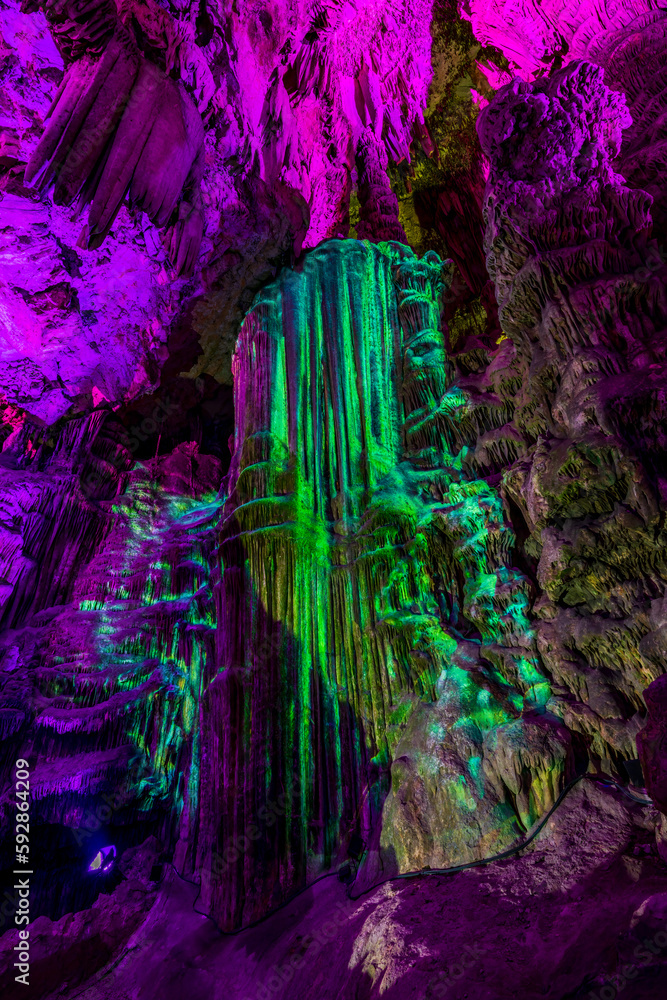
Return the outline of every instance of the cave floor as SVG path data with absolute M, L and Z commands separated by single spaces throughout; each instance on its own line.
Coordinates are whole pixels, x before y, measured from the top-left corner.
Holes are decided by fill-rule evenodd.
M 221 935 L 212 921 L 194 911 L 198 888 L 178 876 L 168 865 L 158 890 L 127 880 L 115 891 L 142 900 L 145 911 L 108 964 L 85 982 L 73 969 L 64 987 L 62 971 L 68 960 L 62 940 L 51 965 L 46 956 L 49 920 L 40 917 L 41 955 L 33 953 L 34 983 L 60 983 L 41 997 L 98 1000 L 281 1000 L 297 997 L 306 1000 L 440 1000 L 511 1000 L 583 998 L 645 1000 L 667 996 L 667 867 L 655 852 L 655 812 L 589 782 L 580 785 L 567 797 L 537 839 L 518 856 L 458 874 L 392 882 L 352 902 L 337 878 L 323 880 L 255 927 L 233 936 Z M 117 921 L 119 909 L 112 906 L 114 893 L 95 904 Z

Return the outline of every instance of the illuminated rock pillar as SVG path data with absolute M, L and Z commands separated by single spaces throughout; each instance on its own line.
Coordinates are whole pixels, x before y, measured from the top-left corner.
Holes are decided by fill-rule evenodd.
M 202 876 L 202 904 L 227 928 L 249 922 L 346 857 L 350 837 L 357 833 L 390 868 L 481 856 L 489 845 L 512 842 L 524 821 L 553 799 L 567 756 L 567 740 L 547 741 L 546 753 L 533 746 L 536 729 L 520 716 L 541 711 L 549 690 L 538 668 L 529 621 L 527 580 L 510 563 L 514 538 L 495 488 L 463 467 L 475 422 L 467 394 L 453 382 L 440 316 L 440 291 L 448 277 L 435 253 L 420 261 L 404 245 L 340 240 L 323 244 L 259 295 L 242 328 L 234 360 L 237 421 L 234 451 L 219 538 L 220 580 L 215 592 L 218 618 L 216 663 L 204 678 L 200 817 L 195 870 Z M 456 767 L 442 775 L 451 791 L 449 811 L 424 814 L 430 842 L 409 840 L 410 816 L 395 803 L 384 809 L 391 783 L 397 791 L 406 774 L 394 770 L 395 749 L 411 724 L 419 744 L 429 721 L 419 708 L 437 703 L 451 721 L 466 720 L 476 735 L 460 746 Z M 520 763 L 513 779 L 516 811 L 488 740 L 505 725 L 518 726 L 515 745 L 532 749 L 533 769 Z M 480 805 L 476 824 L 466 832 L 459 817 Z M 458 790 L 468 780 L 474 792 L 462 798 Z
M 225 923 L 235 924 L 260 914 L 318 871 L 345 857 L 349 837 L 377 822 L 386 766 L 382 763 L 388 706 L 410 679 L 409 665 L 392 655 L 387 625 L 377 620 L 374 598 L 397 560 L 390 545 L 376 547 L 372 523 L 367 523 L 367 505 L 380 484 L 395 471 L 402 454 L 398 364 L 400 333 L 390 267 L 393 251 L 376 250 L 356 241 L 334 241 L 309 254 L 299 271 L 284 271 L 276 283 L 260 295 L 244 323 L 234 359 L 237 423 L 227 502 L 220 537 L 221 581 L 216 594 L 220 618 L 217 675 L 209 683 L 204 705 L 203 796 L 216 812 L 203 818 L 199 848 L 205 901 Z

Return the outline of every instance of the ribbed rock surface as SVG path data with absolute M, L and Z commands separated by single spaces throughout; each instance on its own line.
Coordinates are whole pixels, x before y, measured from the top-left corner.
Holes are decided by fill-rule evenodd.
M 590 747 L 600 758 L 635 757 L 635 739 L 644 711 L 642 691 L 667 665 L 658 626 L 667 571 L 664 561 L 664 484 L 661 468 L 667 306 L 662 259 L 650 235 L 650 200 L 645 193 L 628 188 L 612 166 L 629 119 L 622 96 L 605 87 L 600 68 L 574 62 L 548 80 L 508 85 L 480 117 L 480 138 L 491 163 L 485 203 L 487 260 L 495 285 L 506 339 L 482 379 L 498 386 L 506 404 L 517 457 L 492 466 L 502 472 L 503 489 L 539 589 L 537 643 L 555 689 L 549 706 L 574 731 L 586 736 Z
M 123 429 L 107 412 L 97 411 L 83 421 L 70 421 L 53 453 L 38 453 L 20 467 L 0 469 L 2 495 L 0 689 L 3 782 L 0 815 L 3 831 L 8 829 L 14 810 L 9 767 L 24 753 L 34 764 L 31 777 L 33 843 L 41 864 L 32 884 L 34 913 L 56 916 L 89 906 L 106 883 L 84 874 L 96 851 L 110 841 L 122 850 L 155 833 L 172 854 L 183 820 L 186 835 L 198 808 L 199 704 L 202 665 L 213 646 L 214 611 L 208 581 L 212 560 L 210 531 L 220 510 L 215 495 L 221 476 L 218 461 L 187 445 L 134 470 Z M 3 867 L 9 868 L 10 838 L 3 838 Z
M 102 400 L 115 402 L 136 397 L 154 387 L 166 356 L 169 329 L 179 310 L 179 284 L 168 284 L 168 264 L 155 229 L 148 223 L 142 227 L 122 208 L 102 250 L 93 252 L 76 246 L 83 225 L 67 210 L 23 186 L 25 163 L 42 135 L 42 121 L 57 91 L 64 66 L 42 15 L 21 14 L 13 1 L 0 11 L 0 31 L 3 73 L 0 89 L 0 131 L 7 155 L 0 157 L 0 402 L 10 404 L 2 419 L 2 438 L 25 416 L 19 410 L 49 426 L 66 414 L 72 416 L 88 412 Z
M 92 3 L 74 0 L 66 5 L 48 0 L 43 7 L 52 34 L 65 61 L 65 73 L 47 117 L 45 129 L 25 168 L 24 182 L 46 192 L 52 185 L 55 204 L 71 206 L 77 198 L 80 206 L 90 204 L 87 223 L 78 244 L 93 250 L 103 243 L 127 194 L 131 207 L 143 209 L 154 224 L 167 228 L 164 238 L 175 273 L 192 273 L 199 252 L 204 223 L 200 209 L 204 130 L 200 115 L 182 84 L 172 81 L 161 67 L 143 57 L 133 33 L 119 17 L 113 0 Z M 39 10 L 40 4 L 28 0 L 23 10 Z
M 405 244 L 407 240 L 405 233 L 398 219 L 399 212 L 397 199 L 391 189 L 387 172 L 388 161 L 383 142 L 375 136 L 370 128 L 364 131 L 358 143 L 356 156 L 360 207 L 360 218 L 356 228 L 357 238 L 378 242 L 393 240 Z
M 388 871 L 466 860 L 510 843 L 553 802 L 572 759 L 569 733 L 543 710 L 550 693 L 539 666 L 528 614 L 530 584 L 512 562 L 514 535 L 493 482 L 478 478 L 466 463 L 476 424 L 468 422 L 472 403 L 447 362 L 439 306 L 442 264 L 433 254 L 420 261 L 401 245 L 340 241 L 323 245 L 261 295 L 244 322 L 234 361 L 237 417 L 236 444 L 220 531 L 221 579 L 216 600 L 218 609 L 217 676 L 209 675 L 203 703 L 202 813 L 195 870 L 203 873 L 202 903 L 227 925 L 247 922 L 319 871 L 344 858 L 347 843 L 355 832 L 371 846 L 364 879 Z M 280 802 L 280 817 L 266 831 L 258 818 L 266 801 Z
M 38 754 L 46 763 L 35 775 L 40 821 L 57 826 L 81 864 L 90 841 L 84 819 L 105 801 L 119 847 L 155 832 L 180 867 L 201 883 L 201 905 L 227 928 L 249 922 L 345 858 L 349 838 L 358 833 L 370 849 L 356 884 L 369 886 L 383 874 L 475 860 L 511 845 L 552 805 L 573 769 L 635 757 L 646 683 L 663 671 L 635 650 L 651 609 L 647 600 L 635 610 L 617 581 L 602 580 L 582 601 L 557 545 L 565 513 L 532 519 L 533 481 L 550 457 L 578 447 L 597 471 L 611 454 L 614 469 L 642 468 L 607 426 L 573 437 L 530 436 L 536 420 L 553 421 L 555 389 L 540 374 L 546 362 L 530 340 L 502 340 L 483 374 L 462 374 L 447 356 L 439 302 L 449 271 L 433 253 L 420 260 L 400 244 L 333 241 L 310 253 L 261 294 L 244 322 L 234 361 L 237 420 L 232 465 L 219 499 L 185 499 L 221 479 L 215 464 L 188 445 L 132 471 L 123 433 L 104 410 L 67 429 L 57 447 L 32 453 L 27 429 L 15 444 L 17 469 L 5 471 L 10 519 L 33 494 L 20 540 L 7 548 L 5 717 L 20 715 L 21 726 L 7 733 L 9 756 Z M 487 208 L 503 324 L 526 293 L 519 251 L 538 230 L 503 165 L 524 154 L 508 123 L 500 150 L 492 149 Z M 621 107 L 588 66 L 568 68 L 553 84 L 513 85 L 489 112 L 511 120 L 536 105 L 543 123 L 575 93 L 618 123 Z M 627 522 L 617 481 L 593 476 L 590 500 L 580 473 L 566 528 L 594 533 L 597 503 L 608 540 Z M 580 203 L 582 178 L 559 171 L 555 186 L 531 155 L 521 184 L 546 201 L 546 217 L 572 219 Z M 604 213 L 606 238 L 613 241 L 617 205 L 643 205 L 611 172 L 586 174 L 586 220 Z M 64 544 L 69 517 L 79 545 L 63 560 L 31 512 L 44 510 Z M 600 127 L 600 153 L 613 153 L 614 130 Z M 539 585 L 544 589 L 537 622 L 530 611 Z M 624 584 L 634 596 L 647 586 L 641 577 Z M 72 500 L 54 507 L 54 484 Z M 500 271 L 510 247 L 517 270 Z M 54 912 L 46 886 L 39 906 Z M 636 478 L 620 479 L 634 498 Z M 606 287 L 626 290 L 612 273 Z M 597 136 L 595 120 L 581 145 Z M 121 795 L 118 809 L 103 796 Z M 607 513 L 605 488 L 615 501 Z
M 0 11 L 2 75 L 0 90 L 0 213 L 2 217 L 2 332 L 0 390 L 8 402 L 49 423 L 88 410 L 101 400 L 124 402 L 156 389 L 173 328 L 186 325 L 193 345 L 185 366 L 193 378 L 206 373 L 231 386 L 230 360 L 238 327 L 258 288 L 304 247 L 345 233 L 358 139 L 368 129 L 384 139 L 380 157 L 409 158 L 411 144 L 419 137 L 430 77 L 430 6 L 426 3 L 338 5 L 314 2 L 237 10 L 233 3 L 210 4 L 199 27 L 199 4 L 171 6 L 132 0 L 61 4 L 11 1 Z M 62 208 L 77 197 L 89 208 L 81 217 Z M 174 279 L 195 269 L 190 282 Z

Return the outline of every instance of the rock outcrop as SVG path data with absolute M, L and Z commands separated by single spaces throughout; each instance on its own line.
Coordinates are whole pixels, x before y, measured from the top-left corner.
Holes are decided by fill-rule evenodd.
M 518 459 L 502 463 L 503 492 L 524 537 L 523 545 L 542 595 L 536 606 L 538 648 L 555 686 L 550 706 L 572 730 L 588 737 L 600 758 L 632 757 L 643 711 L 642 690 L 666 667 L 657 633 L 651 633 L 652 604 L 664 588 L 661 450 L 660 413 L 665 355 L 664 265 L 650 234 L 650 200 L 645 193 L 628 188 L 614 169 L 623 127 L 630 123 L 622 96 L 605 87 L 601 70 L 586 63 L 572 63 L 551 77 L 532 84 L 516 81 L 504 89 L 480 117 L 480 138 L 491 163 L 485 206 L 487 259 L 496 290 L 507 355 L 502 365 L 491 363 L 483 378 L 495 382 L 511 409 Z
M 596 0 L 573 4 L 563 0 L 522 0 L 518 3 L 493 0 L 463 0 L 461 10 L 471 21 L 476 36 L 482 44 L 490 44 L 500 50 L 525 79 L 531 79 L 581 58 L 603 68 L 605 82 L 611 89 L 625 94 L 631 116 L 622 146 L 618 151 L 618 169 L 629 185 L 647 191 L 654 200 L 653 219 L 662 242 L 667 234 L 667 199 L 665 193 L 665 176 L 667 161 L 664 132 L 664 119 L 667 102 L 667 72 L 664 55 L 667 32 L 667 16 L 659 0 L 636 0 L 607 3 Z
M 224 994 L 235 999 L 443 996 L 449 992 L 496 1000 L 619 993 L 646 1000 L 664 972 L 667 829 L 667 527 L 667 273 L 659 241 L 664 227 L 662 10 L 647 0 L 620 7 L 495 3 L 472 0 L 467 16 L 502 52 L 483 52 L 453 14 L 453 0 L 249 5 L 121 0 L 6 2 L 2 23 L 0 412 L 0 868 L 12 869 L 13 761 L 30 760 L 34 992 L 51 1000 L 73 987 L 91 999 Z M 0 986 L 10 990 L 16 895 L 0 904 Z M 309 938 L 323 922 L 332 927 L 312 955 Z M 72 208 L 89 212 L 82 241 Z M 90 862 L 106 848 L 109 869 Z

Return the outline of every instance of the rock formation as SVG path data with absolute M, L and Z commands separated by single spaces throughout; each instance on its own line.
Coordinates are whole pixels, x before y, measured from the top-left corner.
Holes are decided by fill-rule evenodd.
M 391 189 L 387 172 L 388 160 L 383 143 L 374 134 L 370 128 L 365 130 L 358 142 L 356 154 L 360 208 L 360 219 L 357 225 L 357 235 L 359 239 L 367 238 L 374 242 L 390 241 L 407 242 L 405 233 L 399 221 L 398 199 Z
M 667 17 L 658 0 L 638 0 L 604 3 L 597 0 L 576 4 L 558 0 L 532 0 L 518 4 L 483 0 L 464 0 L 461 11 L 471 20 L 476 37 L 483 43 L 495 45 L 527 80 L 570 62 L 585 59 L 603 68 L 605 82 L 611 89 L 625 94 L 631 116 L 622 147 L 618 152 L 618 168 L 628 184 L 648 192 L 654 200 L 653 218 L 661 239 L 665 238 L 666 215 L 665 186 L 664 114 L 667 97 L 667 81 L 664 57 Z
M 203 127 L 200 116 L 182 84 L 172 81 L 161 67 L 143 57 L 128 27 L 119 18 L 114 0 L 102 0 L 98 3 L 74 2 L 66 6 L 49 0 L 43 5 L 49 25 L 65 64 L 65 74 L 51 108 L 44 134 L 26 164 L 25 183 L 46 190 L 53 184 L 54 203 L 70 206 L 78 196 L 82 204 L 90 203 L 88 220 L 79 244 L 94 250 L 103 243 L 127 194 L 131 206 L 143 210 L 157 227 L 169 227 L 164 237 L 176 273 L 192 273 L 203 234 L 200 186 L 203 168 Z M 29 0 L 23 9 L 31 12 L 40 6 Z
M 233 1000 L 452 997 L 499 1000 L 586 996 L 647 1000 L 661 996 L 667 950 L 666 346 L 667 310 L 662 169 L 663 11 L 647 0 L 620 7 L 470 0 L 458 19 L 454 2 L 259 4 L 101 0 L 15 4 L 1 9 L 3 86 L 0 125 L 0 418 L 0 857 L 7 872 L 15 863 L 15 760 L 30 763 L 30 986 L 39 1000 L 213 996 Z M 20 899 L 9 886 L 0 904 L 0 986 L 4 997 L 23 996 L 14 969 Z
M 664 266 L 650 234 L 650 198 L 626 186 L 612 167 L 628 117 L 621 97 L 604 86 L 601 71 L 587 63 L 572 63 L 551 77 L 532 84 L 515 82 L 502 90 L 480 118 L 480 137 L 492 163 L 486 199 L 488 261 L 512 358 L 502 374 L 515 373 L 511 416 L 522 457 L 503 469 L 504 490 L 526 535 L 524 548 L 534 561 L 536 580 L 540 587 L 538 642 L 543 660 L 558 685 L 552 706 L 570 728 L 592 736 L 601 757 L 631 756 L 642 713 L 641 691 L 665 666 L 659 643 L 649 637 L 652 603 L 662 591 L 661 440 L 660 422 L 647 415 L 660 407 L 665 325 Z M 580 114 L 581 106 L 592 109 L 588 117 Z

